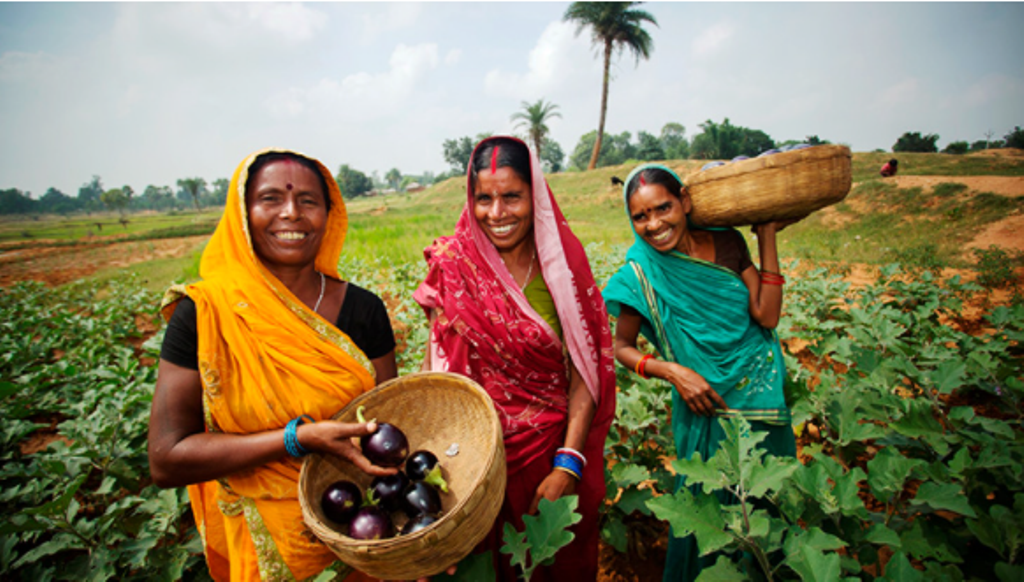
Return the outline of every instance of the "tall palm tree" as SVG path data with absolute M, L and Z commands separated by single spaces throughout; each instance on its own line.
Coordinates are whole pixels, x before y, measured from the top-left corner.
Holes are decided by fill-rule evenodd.
M 549 129 L 546 124 L 547 120 L 556 117 L 561 118 L 561 114 L 555 111 L 559 106 L 553 103 L 546 103 L 543 98 L 532 104 L 525 101 L 521 103 L 523 111 L 519 111 L 511 116 L 510 120 L 517 121 L 516 128 L 525 126 L 529 139 L 532 141 L 538 160 L 541 156 L 541 149 Z
M 577 25 L 576 36 L 586 27 L 592 28 L 592 41 L 595 47 L 603 48 L 603 82 L 599 125 L 594 149 L 588 167 L 592 171 L 596 166 L 602 143 L 606 116 L 609 79 L 610 60 L 614 50 L 622 51 L 627 48 L 635 55 L 637 66 L 641 57 L 648 59 L 654 44 L 649 34 L 642 26 L 644 21 L 657 25 L 655 18 L 649 12 L 630 8 L 640 2 L 573 2 L 563 17 L 563 21 L 574 21 Z

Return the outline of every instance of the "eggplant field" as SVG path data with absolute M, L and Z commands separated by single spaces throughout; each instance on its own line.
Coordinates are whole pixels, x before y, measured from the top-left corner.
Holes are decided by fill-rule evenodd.
M 940 279 L 932 271 L 906 272 L 895 264 L 880 268 L 875 281 L 857 286 L 843 279 L 849 269 L 805 266 L 795 261 L 785 265 L 790 279 L 780 334 L 787 352 L 787 390 L 799 446 L 798 460 L 767 457 L 755 446 L 763 436 L 737 420 L 725 424 L 729 439 L 711 459 L 675 460 L 669 428 L 670 387 L 619 368 L 618 413 L 606 446 L 607 501 L 602 520 L 603 560 L 659 559 L 670 523 L 676 533 L 695 533 L 701 552 L 718 556 L 705 579 L 814 580 L 1024 580 L 1024 380 L 1024 305 L 1018 300 L 995 306 L 988 288 L 956 278 Z M 161 333 L 156 311 L 158 297 L 131 280 L 102 286 L 84 283 L 56 288 L 24 282 L 0 290 L 3 418 L 2 521 L 0 528 L 0 574 L 10 580 L 203 579 L 207 574 L 185 491 L 156 489 L 149 480 L 145 440 Z M 402 374 L 417 370 L 427 334 L 423 313 L 410 297 L 423 276 L 422 265 L 349 260 L 341 271 L 385 298 L 393 319 Z M 620 255 L 594 243 L 587 248 L 599 282 L 608 279 Z M 674 474 L 685 473 L 693 487 L 673 493 Z

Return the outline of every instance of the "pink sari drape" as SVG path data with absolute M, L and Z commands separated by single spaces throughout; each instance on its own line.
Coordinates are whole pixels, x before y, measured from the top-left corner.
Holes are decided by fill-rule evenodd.
M 436 316 L 430 338 L 432 369 L 464 374 L 481 384 L 489 392 L 501 419 L 504 432 L 509 482 L 503 517 L 522 529 L 521 515 L 525 513 L 541 480 L 551 471 L 555 450 L 563 444 L 568 421 L 569 358 L 575 364 L 597 406 L 583 453 L 589 461 L 577 490 L 584 519 L 574 528 L 578 539 L 557 556 L 556 567 L 576 568 L 573 580 L 597 567 L 597 510 L 604 496 L 603 445 L 615 411 L 615 384 L 613 347 L 606 309 L 581 243 L 570 230 L 544 178 L 536 155 L 531 152 L 534 235 L 542 274 L 552 295 L 563 331 L 561 340 L 528 302 L 473 215 L 473 177 L 467 176 L 467 203 L 457 223 L 454 236 L 438 238 L 425 252 L 429 273 L 414 295 L 418 303 Z M 494 533 L 500 538 L 501 517 Z

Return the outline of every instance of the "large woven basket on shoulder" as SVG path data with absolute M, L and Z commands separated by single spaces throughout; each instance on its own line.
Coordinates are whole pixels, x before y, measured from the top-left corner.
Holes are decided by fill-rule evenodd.
M 689 219 L 697 226 L 739 226 L 801 217 L 821 208 L 841 201 L 849 193 L 852 183 L 850 148 L 836 145 L 822 145 L 734 162 L 690 174 L 684 180 L 694 205 Z
M 342 533 L 343 528 L 326 518 L 320 506 L 321 493 L 339 478 L 353 481 L 365 491 L 373 479 L 348 462 L 331 456 L 312 454 L 304 461 L 299 482 L 299 499 L 305 523 L 343 562 L 369 575 L 384 579 L 409 580 L 440 573 L 469 554 L 491 529 L 504 497 L 506 478 L 506 465 L 501 425 L 491 399 L 481 386 L 463 376 L 447 373 L 421 372 L 393 379 L 358 397 L 333 417 L 336 421 L 357 422 L 356 409 L 363 405 L 365 418 L 393 424 L 406 434 L 411 452 L 423 449 L 433 452 L 439 458 L 450 492 L 441 494 L 444 515 L 433 524 L 413 534 L 372 541 L 355 540 Z M 400 529 L 404 519 L 404 514 L 396 519 L 396 531 Z M 457 455 L 445 454 L 457 444 Z

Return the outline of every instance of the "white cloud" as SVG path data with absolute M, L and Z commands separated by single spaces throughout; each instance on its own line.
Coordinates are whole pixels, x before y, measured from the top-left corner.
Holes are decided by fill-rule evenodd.
M 564 87 L 572 87 L 582 71 L 588 78 L 592 76 L 589 71 L 595 61 L 589 51 L 587 40 L 575 36 L 575 26 L 567 22 L 557 21 L 548 25 L 529 54 L 526 73 L 507 72 L 500 69 L 493 69 L 486 74 L 484 85 L 485 94 L 526 99 L 553 93 Z
M 363 24 L 362 44 L 368 44 L 376 40 L 381 36 L 400 30 L 413 27 L 419 19 L 422 12 L 422 4 L 394 3 L 386 3 L 384 12 L 363 14 L 362 18 Z
M 735 28 L 729 23 L 725 22 L 716 24 L 700 33 L 691 43 L 691 49 L 694 55 L 698 57 L 705 57 L 721 51 L 734 36 Z
M 427 43 L 414 46 L 397 45 L 391 56 L 388 71 L 375 74 L 360 72 L 346 76 L 339 81 L 327 78 L 321 79 L 316 85 L 306 88 L 291 88 L 271 96 L 266 102 L 268 109 L 278 117 L 293 117 L 307 111 L 333 112 L 343 116 L 363 119 L 387 115 L 406 102 L 429 72 L 437 68 L 439 61 L 437 44 Z
M 260 3 L 248 5 L 247 10 L 248 17 L 259 26 L 289 42 L 301 42 L 309 40 L 314 37 L 317 32 L 325 28 L 327 24 L 327 17 L 324 13 L 311 9 L 304 5 L 297 3 Z
M 921 93 L 920 80 L 914 77 L 910 77 L 896 84 L 889 87 L 881 92 L 877 99 L 878 104 L 884 107 L 896 106 L 917 101 L 922 97 Z
M 458 64 L 461 59 L 462 55 L 462 49 L 452 49 L 447 53 L 445 57 L 444 62 L 446 66 L 452 66 Z
M 979 80 L 967 88 L 963 98 L 965 106 L 974 107 L 985 106 L 1004 99 L 1011 98 L 1021 99 L 1024 95 L 1024 85 L 1021 80 L 1002 75 L 989 75 Z
M 14 51 L 10 51 L 0 54 L 0 82 L 19 82 L 49 80 L 55 76 L 60 66 L 57 58 L 43 52 L 29 53 Z

